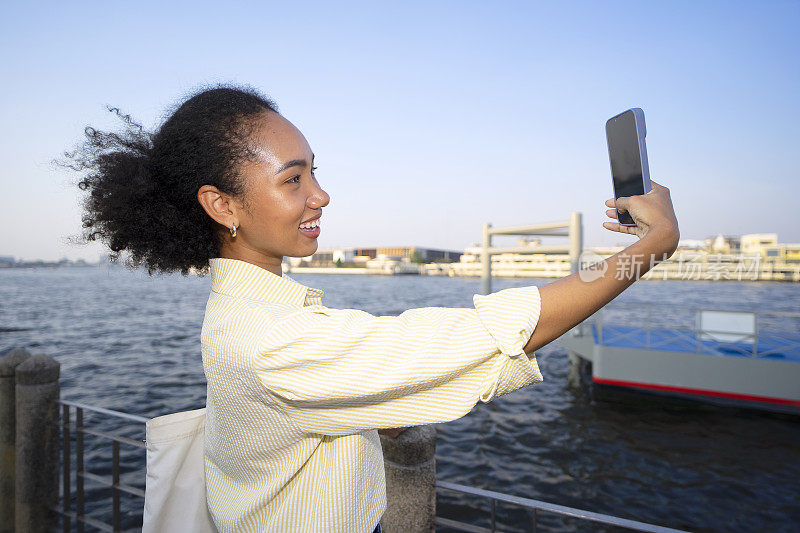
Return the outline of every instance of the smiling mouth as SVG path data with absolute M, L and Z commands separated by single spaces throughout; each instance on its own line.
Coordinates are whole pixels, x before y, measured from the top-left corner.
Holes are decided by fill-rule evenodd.
M 310 239 L 316 239 L 320 234 L 320 221 L 321 220 L 317 219 L 310 222 L 306 223 L 300 225 L 299 230 L 304 236 Z
M 320 227 L 320 220 L 319 218 L 310 222 L 301 224 L 298 228 L 302 231 L 312 231 Z

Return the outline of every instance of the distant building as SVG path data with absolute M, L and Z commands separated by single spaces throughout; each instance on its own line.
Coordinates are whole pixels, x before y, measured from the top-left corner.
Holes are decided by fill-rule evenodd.
M 426 262 L 456 262 L 460 260 L 462 253 L 454 251 L 416 247 L 385 247 L 376 249 L 377 256 L 394 257 L 411 261 Z
M 304 266 L 318 266 L 334 264 L 338 261 L 345 263 L 351 262 L 365 265 L 368 261 L 377 259 L 392 260 L 407 262 L 457 262 L 463 253 L 454 251 L 416 247 L 376 247 L 374 248 L 340 248 L 319 250 L 311 256 L 300 258 L 290 258 L 290 264 L 295 267 Z
M 713 253 L 732 254 L 740 253 L 741 241 L 739 236 L 727 235 L 718 234 L 716 237 L 709 237 L 705 239 L 704 246 L 697 248 L 703 248 Z
M 12 256 L 0 256 L 0 268 L 13 266 L 15 263 L 15 258 Z
M 695 250 L 702 249 L 706 248 L 706 243 L 704 240 L 694 239 L 683 239 L 679 241 L 678 250 Z
M 790 263 L 800 263 L 800 244 L 783 244 L 779 243 L 762 246 L 762 256 L 772 260 L 781 260 Z
M 741 240 L 741 252 L 746 255 L 760 255 L 766 257 L 764 250 L 765 247 L 772 247 L 778 245 L 778 238 L 776 233 L 766 233 L 762 234 L 750 234 L 742 235 Z
M 356 248 L 355 251 L 355 255 L 361 257 L 366 257 L 370 259 L 375 259 L 377 256 L 377 248 Z

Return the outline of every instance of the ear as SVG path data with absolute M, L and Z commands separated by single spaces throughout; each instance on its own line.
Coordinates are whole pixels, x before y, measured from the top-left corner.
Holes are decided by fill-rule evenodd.
M 238 206 L 231 196 L 220 191 L 215 186 L 209 185 L 204 185 L 199 188 L 197 195 L 197 199 L 207 214 L 218 223 L 228 228 L 234 225 L 239 226 L 240 222 L 237 215 L 238 211 Z

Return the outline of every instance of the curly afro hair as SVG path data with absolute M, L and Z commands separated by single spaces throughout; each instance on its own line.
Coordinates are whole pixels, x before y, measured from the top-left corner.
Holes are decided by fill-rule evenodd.
M 202 185 L 213 185 L 223 192 L 239 198 L 246 204 L 244 186 L 239 170 L 242 162 L 253 157 L 247 144 L 257 117 L 268 111 L 279 112 L 274 102 L 250 88 L 218 86 L 196 93 L 180 105 L 154 134 L 145 132 L 142 126 L 116 108 L 107 108 L 125 123 L 123 133 L 102 132 L 90 127 L 85 128 L 86 141 L 75 151 L 65 153 L 68 162 L 60 164 L 85 173 L 78 183 L 80 189 L 89 192 L 83 203 L 83 240 L 87 242 L 99 239 L 109 246 L 112 260 L 117 260 L 122 252 L 127 252 L 129 267 L 145 266 L 151 275 L 155 272 L 180 272 L 185 275 L 191 270 L 206 271 L 210 258 L 219 256 L 221 243 L 219 235 L 224 228 L 209 217 L 197 200 L 197 192 Z

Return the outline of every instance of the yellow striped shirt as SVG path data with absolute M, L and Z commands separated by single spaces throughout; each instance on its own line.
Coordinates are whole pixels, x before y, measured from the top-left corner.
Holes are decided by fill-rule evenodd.
M 377 316 L 355 309 L 331 309 L 321 304 L 323 292 L 243 261 L 217 258 L 210 261 L 212 285 L 202 330 L 202 355 L 207 382 L 206 477 L 209 508 L 219 531 L 371 532 L 384 512 L 386 503 L 383 458 L 377 429 L 451 421 L 468 413 L 479 400 L 484 402 L 542 379 L 535 357 L 525 355 L 523 348 L 537 324 L 541 300 L 537 286 L 506 289 L 487 296 L 473 295 L 474 309 L 430 307 L 408 310 L 397 316 Z

